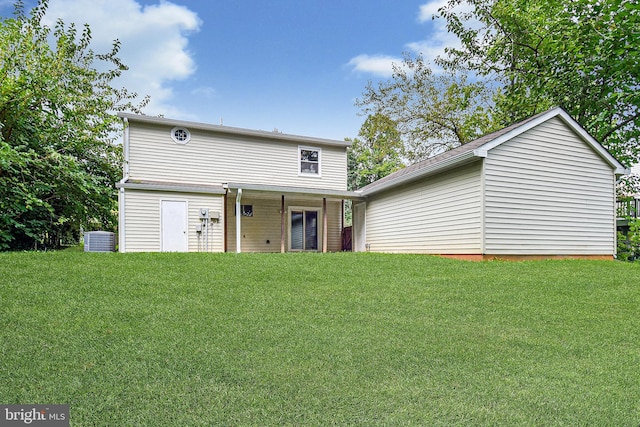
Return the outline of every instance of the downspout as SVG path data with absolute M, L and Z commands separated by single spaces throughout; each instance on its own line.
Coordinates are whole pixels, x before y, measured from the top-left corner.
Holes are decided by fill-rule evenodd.
M 124 163 L 124 176 L 123 181 L 129 180 L 130 168 L 129 164 L 130 156 L 130 131 L 128 119 L 123 117 L 124 127 L 123 145 Z
M 480 228 L 481 226 L 480 235 L 480 252 L 483 257 L 486 255 L 486 157 L 481 160 L 481 177 L 480 212 Z
M 241 222 L 242 214 L 241 209 L 242 189 L 238 188 L 237 192 L 236 201 L 236 252 L 241 254 Z
M 223 252 L 227 253 L 228 249 L 228 223 L 227 219 L 228 219 L 227 213 L 228 207 L 228 188 L 225 188 L 225 192 L 223 200 L 223 233 L 224 237 L 223 240 Z
M 119 210 L 118 233 L 119 252 L 123 253 L 126 252 L 126 248 L 125 241 L 126 243 L 125 235 L 126 231 L 125 226 L 126 215 L 125 214 L 125 190 L 122 186 L 119 190 L 118 201 Z M 123 138 L 123 154 L 124 158 L 123 167 L 123 179 L 119 182 L 124 183 L 128 182 L 130 171 L 129 162 L 130 150 L 129 152 L 130 142 L 130 135 L 128 119 L 125 117 L 123 120 L 124 127 Z
M 119 217 L 118 222 L 118 251 L 123 254 L 126 251 L 125 244 L 125 190 L 124 188 L 120 188 L 118 194 Z

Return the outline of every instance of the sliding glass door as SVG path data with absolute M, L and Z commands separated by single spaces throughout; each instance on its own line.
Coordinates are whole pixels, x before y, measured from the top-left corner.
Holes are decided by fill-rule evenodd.
M 292 209 L 290 212 L 290 249 L 296 251 L 317 251 L 319 246 L 319 228 L 318 224 L 319 214 L 319 210 Z

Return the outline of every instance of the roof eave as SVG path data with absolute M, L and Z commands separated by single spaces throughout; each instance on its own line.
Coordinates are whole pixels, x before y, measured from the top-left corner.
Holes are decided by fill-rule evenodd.
M 182 126 L 194 129 L 239 136 L 246 136 L 258 138 L 299 143 L 309 145 L 313 145 L 334 146 L 347 148 L 353 144 L 349 141 L 343 141 L 321 138 L 297 135 L 240 128 L 196 122 L 149 116 L 119 112 L 118 117 L 130 121 L 169 126 Z
M 129 181 L 123 182 L 121 181 L 116 184 L 116 188 L 135 190 L 158 191 L 185 193 L 224 195 L 226 192 L 222 186 L 204 185 L 178 183 L 147 181 L 141 182 Z
M 344 190 L 323 189 L 303 187 L 296 187 L 269 185 L 242 183 L 226 183 L 223 187 L 232 190 L 242 189 L 244 191 L 251 191 L 263 193 L 274 193 L 294 195 L 334 198 L 342 199 L 359 200 L 363 199 L 362 195 L 356 192 Z

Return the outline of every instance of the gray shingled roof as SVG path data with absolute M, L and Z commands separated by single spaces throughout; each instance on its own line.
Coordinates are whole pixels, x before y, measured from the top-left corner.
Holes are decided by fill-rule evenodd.
M 119 112 L 118 116 L 129 121 L 134 121 L 153 124 L 169 126 L 183 126 L 188 128 L 233 135 L 244 137 L 249 137 L 314 145 L 348 147 L 353 144 L 349 141 L 342 141 L 330 139 L 298 135 L 241 128 L 181 120 Z
M 541 116 L 550 113 L 546 111 L 489 134 L 483 136 L 477 139 L 453 149 L 427 159 L 423 160 L 399 170 L 356 191 L 366 195 L 375 192 L 381 188 L 392 184 L 396 181 L 402 181 L 412 175 L 419 177 L 421 171 L 436 167 L 440 164 L 458 157 L 464 157 L 465 154 L 470 154 L 484 145 L 536 119 Z

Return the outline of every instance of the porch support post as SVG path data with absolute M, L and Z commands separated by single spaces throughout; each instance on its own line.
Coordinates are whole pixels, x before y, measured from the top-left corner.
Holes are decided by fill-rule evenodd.
M 322 252 L 325 253 L 327 252 L 328 243 L 327 240 L 328 235 L 327 224 L 328 223 L 327 218 L 327 202 L 326 198 L 327 197 L 323 198 L 323 237 Z
M 223 203 L 223 211 L 222 215 L 223 225 L 223 251 L 226 253 L 228 250 L 228 225 L 227 221 L 228 215 L 227 217 L 228 203 L 228 188 L 224 194 Z
M 285 197 L 283 194 L 281 197 L 281 211 L 280 209 L 281 215 L 281 253 L 285 253 Z
M 240 187 L 237 191 L 235 211 L 236 215 L 236 252 L 241 254 L 241 223 L 242 213 L 241 208 L 242 190 Z

